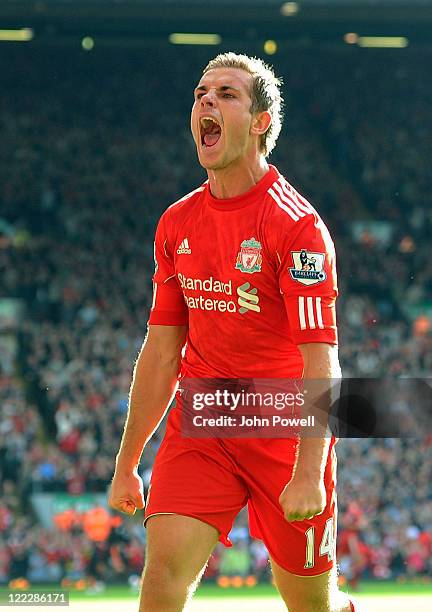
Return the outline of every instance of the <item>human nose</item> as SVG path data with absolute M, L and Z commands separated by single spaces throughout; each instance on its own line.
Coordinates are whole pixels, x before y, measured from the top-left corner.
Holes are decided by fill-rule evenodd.
M 215 91 L 211 89 L 210 89 L 202 95 L 201 100 L 201 106 L 204 107 L 208 106 L 213 107 L 215 104 L 216 95 L 215 97 Z

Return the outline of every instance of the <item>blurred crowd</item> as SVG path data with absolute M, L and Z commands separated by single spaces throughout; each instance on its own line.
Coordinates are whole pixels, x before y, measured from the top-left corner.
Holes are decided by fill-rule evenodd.
M 146 531 L 132 518 L 112 527 L 104 541 L 91 542 L 80 523 L 41 528 L 31 510 L 31 494 L 66 492 L 72 495 L 106 491 L 124 423 L 133 364 L 145 335 L 151 292 L 153 232 L 163 209 L 206 179 L 197 162 L 188 126 L 193 87 L 209 56 L 203 50 L 167 50 L 95 54 L 36 51 L 31 61 L 21 49 L 1 60 L 4 94 L 0 99 L 0 126 L 4 146 L 0 148 L 0 299 L 17 298 L 25 304 L 25 315 L 16 328 L 1 331 L 17 339 L 15 370 L 3 354 L 0 360 L 0 582 L 25 575 L 31 580 L 77 580 L 91 575 L 97 581 L 121 579 L 141 572 Z M 341 298 L 338 303 L 342 366 L 345 376 L 374 378 L 384 376 L 427 377 L 432 367 L 432 265 L 428 245 L 432 222 L 427 186 L 431 184 L 431 118 L 428 107 L 430 88 L 426 65 L 412 51 L 403 56 L 385 52 L 360 55 L 347 50 L 293 51 L 289 58 L 275 56 L 276 71 L 284 77 L 285 122 L 276 151 L 270 160 L 319 210 L 332 231 L 338 254 Z M 420 440 L 406 439 L 344 440 L 339 441 L 339 561 L 343 574 L 355 584 L 360 576 L 386 578 L 432 572 L 431 437 Z M 206 575 L 268 575 L 268 555 L 263 545 L 248 536 L 246 511 L 241 513 L 234 529 L 232 549 L 217 548 Z M 145 450 L 140 468 L 146 487 L 161 437 L 160 430 Z

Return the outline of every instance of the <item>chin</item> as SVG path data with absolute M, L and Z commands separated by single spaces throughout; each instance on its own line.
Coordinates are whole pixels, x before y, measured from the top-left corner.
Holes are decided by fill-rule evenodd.
M 214 171 L 215 170 L 222 169 L 224 166 L 219 163 L 215 162 L 211 163 L 212 162 L 200 162 L 201 166 L 205 169 Z
M 200 165 L 207 170 L 216 170 L 225 167 L 223 160 L 219 158 L 211 160 L 207 156 L 203 155 L 202 156 L 198 155 Z

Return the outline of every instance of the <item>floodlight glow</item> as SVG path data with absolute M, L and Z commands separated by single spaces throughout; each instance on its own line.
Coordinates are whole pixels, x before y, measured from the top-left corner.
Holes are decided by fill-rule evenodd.
M 408 46 L 409 42 L 406 37 L 396 37 L 374 36 L 364 36 L 358 38 L 358 44 L 360 47 L 381 48 L 404 48 Z
M 23 28 L 14 30 L 10 29 L 0 29 L 0 41 L 25 42 L 32 40 L 34 36 L 34 31 L 30 28 Z
M 173 33 L 169 36 L 169 40 L 172 44 L 191 45 L 216 45 L 220 44 L 221 40 L 221 36 L 218 34 L 196 33 Z
M 95 43 L 93 38 L 89 36 L 87 36 L 83 38 L 81 42 L 82 48 L 86 51 L 91 51 L 94 47 Z
M 355 33 L 351 32 L 350 33 L 346 33 L 344 36 L 344 41 L 348 44 L 356 44 L 358 41 L 359 36 Z
M 287 16 L 293 16 L 295 15 L 299 12 L 300 8 L 297 2 L 287 2 L 283 3 L 280 10 L 282 15 Z
M 273 40 L 266 40 L 264 44 L 264 52 L 269 55 L 272 55 L 276 53 L 278 48 L 277 43 Z

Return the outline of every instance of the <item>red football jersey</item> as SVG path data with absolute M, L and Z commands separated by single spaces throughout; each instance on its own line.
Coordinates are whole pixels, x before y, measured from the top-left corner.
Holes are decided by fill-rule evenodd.
M 188 325 L 187 347 L 182 362 L 182 377 L 228 377 L 283 378 L 302 377 L 303 362 L 297 344 L 313 342 L 337 343 L 335 307 L 337 288 L 334 246 L 327 228 L 316 211 L 278 172 L 274 166 L 251 190 L 239 196 L 222 200 L 213 197 L 207 182 L 168 208 L 161 217 L 156 233 L 155 252 L 154 296 L 149 325 Z

